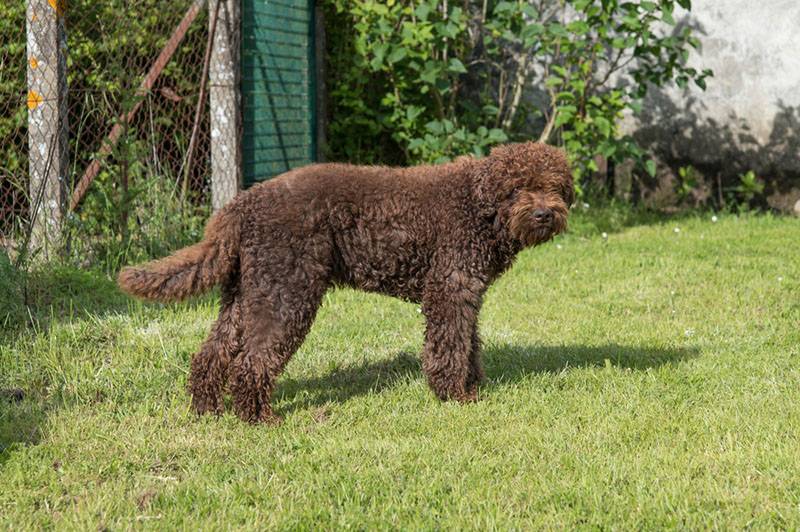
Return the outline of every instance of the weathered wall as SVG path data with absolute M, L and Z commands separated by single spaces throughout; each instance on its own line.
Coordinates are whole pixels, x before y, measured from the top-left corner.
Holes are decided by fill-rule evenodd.
M 768 182 L 770 193 L 782 192 L 781 207 L 786 208 L 800 197 L 800 0 L 695 0 L 691 15 L 684 14 L 684 22 L 695 27 L 703 49 L 690 55 L 690 63 L 698 68 L 711 68 L 714 72 L 705 92 L 696 87 L 683 90 L 672 88 L 652 92 L 647 99 L 641 116 L 625 124 L 643 144 L 655 149 L 670 165 L 692 164 L 708 175 L 719 173 L 729 180 L 751 168 Z

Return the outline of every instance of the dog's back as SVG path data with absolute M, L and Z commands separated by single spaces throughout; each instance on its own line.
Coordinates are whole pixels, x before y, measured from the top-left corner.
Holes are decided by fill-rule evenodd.
M 465 166 L 466 162 L 448 165 L 401 168 L 339 164 L 317 164 L 287 172 L 242 194 L 242 205 L 250 222 L 243 229 L 243 240 L 266 250 L 287 244 L 296 251 L 305 240 L 319 245 L 321 234 L 329 242 L 332 256 L 332 276 L 335 283 L 415 301 L 420 299 L 425 276 L 439 241 L 456 238 L 445 226 L 456 224 L 459 217 L 455 204 L 461 202 L 468 189 L 455 170 Z
M 320 251 L 320 245 L 325 244 L 321 265 L 332 269 L 333 282 L 369 291 L 375 291 L 416 301 L 420 298 L 425 275 L 439 239 L 456 237 L 444 226 L 453 224 L 459 214 L 452 204 L 462 202 L 466 187 L 459 180 L 459 169 L 470 162 L 464 161 L 447 165 L 400 168 L 338 164 L 315 164 L 290 171 L 241 193 L 209 222 L 202 242 L 178 251 L 169 257 L 136 267 L 124 268 L 119 277 L 119 284 L 128 293 L 147 299 L 165 301 L 180 299 L 200 293 L 225 280 L 238 266 L 243 246 L 253 255 L 283 253 L 302 253 L 302 249 Z

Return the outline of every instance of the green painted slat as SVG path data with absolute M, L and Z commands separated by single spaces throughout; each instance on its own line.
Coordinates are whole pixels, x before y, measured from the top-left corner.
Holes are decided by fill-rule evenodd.
M 262 120 L 268 118 L 281 122 L 288 122 L 290 121 L 302 123 L 307 123 L 308 113 L 307 109 L 299 108 L 289 108 L 287 107 L 281 108 L 264 105 L 265 108 L 255 110 L 251 113 L 246 114 L 243 122 L 253 124 L 257 120 Z M 252 95 L 243 94 L 243 106 L 247 106 L 250 100 L 255 100 L 254 106 L 258 104 L 261 95 Z M 270 99 L 264 98 L 268 103 Z M 248 136 L 246 131 L 244 137 Z
M 252 148 L 258 148 L 258 157 L 253 157 L 249 160 L 245 162 L 245 166 L 252 164 L 267 162 L 296 161 L 306 161 L 308 156 L 306 149 L 305 144 L 299 146 L 291 144 L 274 144 L 268 148 L 253 139 L 253 142 L 246 142 L 244 147 L 248 145 Z
M 263 15 L 269 17 L 279 17 L 291 20 L 309 21 L 309 12 L 307 6 L 298 7 L 295 5 L 281 5 L 274 2 L 267 2 L 265 3 L 260 3 L 254 7 L 252 12 L 259 16 Z
M 256 148 L 262 147 L 267 148 L 271 146 L 276 142 L 280 142 L 286 145 L 305 145 L 308 133 L 308 131 L 304 131 L 291 133 L 287 132 L 262 132 L 259 132 L 258 140 L 255 141 L 254 146 Z
M 272 118 L 266 119 L 256 120 L 249 119 L 244 121 L 245 127 L 250 127 L 258 131 L 259 135 L 263 135 L 267 136 L 279 133 L 284 134 L 308 134 L 308 124 L 300 123 L 296 121 L 277 122 Z
M 243 151 L 247 151 L 251 153 L 277 153 L 283 156 L 284 152 L 301 153 L 300 150 L 306 146 L 305 138 L 307 137 L 307 132 L 300 134 L 278 134 L 260 135 L 249 142 L 243 145 Z
M 268 65 L 260 66 L 260 65 L 248 70 L 248 76 L 241 79 L 244 86 L 252 85 L 256 88 L 265 81 L 275 84 L 288 83 L 308 83 L 308 77 L 306 72 L 281 68 L 275 68 Z
M 244 185 L 248 186 L 293 168 L 313 162 L 315 152 L 316 130 L 315 109 L 314 0 L 242 0 L 241 38 L 241 82 L 243 130 L 242 151 Z
M 296 166 L 302 166 L 302 163 L 289 161 L 287 162 L 282 162 L 260 163 L 244 165 L 243 169 L 244 173 L 258 175 L 270 175 L 274 176 L 287 171 Z M 250 185 L 254 184 L 260 181 L 252 181 Z
M 297 39 L 292 36 L 287 36 L 290 38 L 284 38 L 278 34 L 274 34 L 268 38 L 258 38 L 251 36 L 244 38 L 242 44 L 249 47 L 260 46 L 265 43 L 295 47 L 297 50 L 302 51 L 308 49 L 304 46 L 297 43 Z
M 257 28 L 252 28 L 252 30 L 248 31 L 248 35 L 258 35 L 262 32 L 273 32 L 306 36 L 308 31 L 309 17 L 301 21 L 281 15 L 272 15 L 256 12 L 253 15 L 262 19 Z

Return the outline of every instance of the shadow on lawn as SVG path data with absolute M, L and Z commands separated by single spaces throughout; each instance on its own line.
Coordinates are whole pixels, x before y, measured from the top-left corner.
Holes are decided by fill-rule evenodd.
M 37 334 L 46 330 L 55 322 L 102 318 L 110 315 L 136 313 L 146 307 L 160 307 L 164 304 L 141 302 L 127 295 L 118 288 L 115 281 L 101 272 L 90 270 L 86 271 L 67 266 L 52 266 L 40 271 L 34 271 L 29 274 L 26 282 L 20 287 L 18 301 L 14 301 L 14 312 L 5 308 L 11 309 L 11 304 L 0 300 L 0 344 L 12 345 L 24 334 L 33 332 Z M 216 288 L 205 295 L 193 298 L 188 301 L 171 304 L 181 307 L 191 307 L 209 301 L 218 301 L 219 295 Z M 2 317 L 8 313 L 7 321 L 3 322 Z
M 41 404 L 23 397 L 21 390 L 0 390 L 0 468 L 8 460 L 16 447 L 38 443 L 41 438 L 41 426 L 46 422 L 47 410 Z
M 643 370 L 683 361 L 698 356 L 698 348 L 662 348 L 608 344 L 597 346 L 573 345 L 551 346 L 522 346 L 514 345 L 492 346 L 485 348 L 483 357 L 487 379 L 487 385 L 500 381 L 514 381 L 532 373 L 555 373 L 571 368 L 602 367 L 609 364 L 613 367 L 636 370 Z
M 573 368 L 603 367 L 609 364 L 613 367 L 640 370 L 678 363 L 698 356 L 697 348 L 664 348 L 642 347 L 609 344 L 600 346 L 569 345 L 559 346 L 521 346 L 517 345 L 489 346 L 482 352 L 486 378 L 481 388 L 486 391 L 504 383 L 522 380 L 528 374 L 556 373 Z M 299 409 L 323 405 L 330 402 L 344 402 L 355 397 L 390 389 L 400 382 L 422 378 L 419 357 L 402 351 L 393 359 L 337 369 L 325 376 L 306 379 L 285 379 L 279 386 L 279 401 L 288 403 L 281 406 L 284 414 Z

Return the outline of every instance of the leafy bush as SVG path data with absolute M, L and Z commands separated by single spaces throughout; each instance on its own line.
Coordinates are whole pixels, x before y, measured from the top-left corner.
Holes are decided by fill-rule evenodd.
M 621 135 L 617 124 L 625 111 L 634 111 L 650 86 L 661 86 L 673 81 L 681 87 L 692 81 L 702 88 L 711 72 L 685 67 L 688 49 L 699 44 L 689 27 L 677 27 L 673 14 L 677 5 L 690 9 L 690 0 L 623 2 L 618 0 L 478 1 L 455 2 L 395 0 L 327 0 L 325 4 L 331 41 L 329 60 L 331 106 L 330 157 L 364 162 L 392 158 L 407 163 L 442 161 L 467 152 L 482 155 L 490 145 L 503 141 L 535 138 L 565 146 L 571 157 L 579 183 L 597 168 L 597 155 L 613 161 L 632 159 L 652 175 L 656 168 L 632 139 Z M 391 139 L 392 149 L 375 149 L 382 139 Z M 662 27 L 673 27 L 672 31 L 662 35 Z
M 753 201 L 763 196 L 765 185 L 763 181 L 751 170 L 744 173 L 739 176 L 739 183 L 734 189 L 735 194 L 733 202 L 737 204 L 740 208 L 746 209 L 750 207 Z
M 676 183 L 676 193 L 679 204 L 685 204 L 692 196 L 699 186 L 698 179 L 695 168 L 691 165 L 679 167 Z
M 473 46 L 469 34 L 469 14 L 457 5 L 443 10 L 437 1 L 391 2 L 332 0 L 326 3 L 331 39 L 330 95 L 332 102 L 330 132 L 332 157 L 359 162 L 392 159 L 400 162 L 439 161 L 470 152 L 480 155 L 487 146 L 508 139 L 501 128 L 479 117 L 492 109 L 477 108 L 465 96 L 469 90 L 465 62 Z M 376 149 L 376 138 L 390 141 L 389 149 Z

